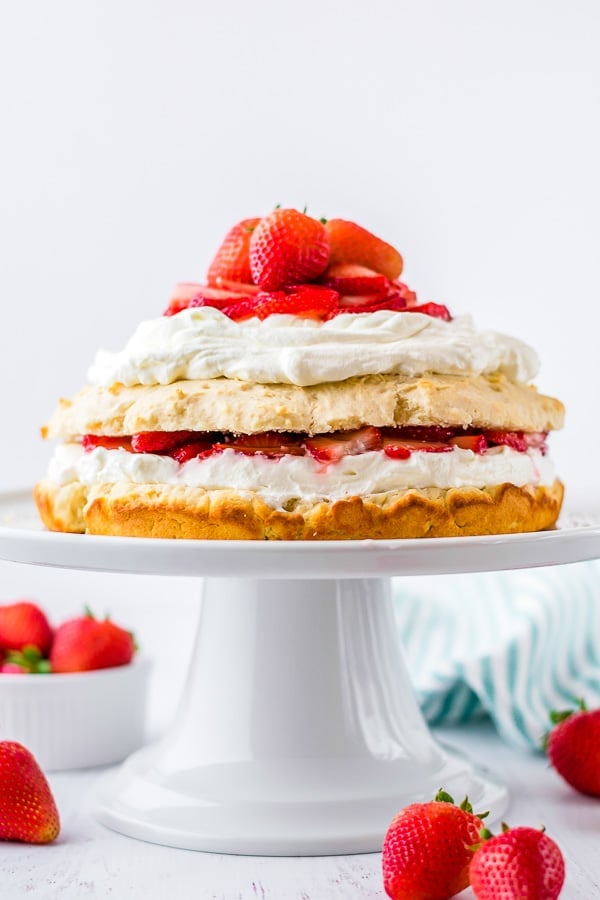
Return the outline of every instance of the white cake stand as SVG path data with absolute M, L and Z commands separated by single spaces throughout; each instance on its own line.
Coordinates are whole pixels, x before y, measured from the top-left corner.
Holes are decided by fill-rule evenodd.
M 509 798 L 501 784 L 434 740 L 421 715 L 399 648 L 390 594 L 390 576 L 484 571 L 559 564 L 600 557 L 600 515 L 564 517 L 560 530 L 526 535 L 396 541 L 305 542 L 177 541 L 54 534 L 41 529 L 28 493 L 0 495 L 0 558 L 25 563 L 114 572 L 204 576 L 202 614 L 186 687 L 174 725 L 162 741 L 131 756 L 106 786 L 97 814 L 104 824 L 132 837 L 188 849 L 264 855 L 310 855 L 364 852 L 380 850 L 386 827 L 401 806 L 432 797 L 441 786 L 461 799 L 467 792 L 477 811 L 488 807 L 496 818 L 504 812 Z

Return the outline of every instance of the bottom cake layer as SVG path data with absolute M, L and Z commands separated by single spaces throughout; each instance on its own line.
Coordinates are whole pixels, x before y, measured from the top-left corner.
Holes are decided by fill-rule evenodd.
M 502 484 L 484 488 L 467 487 L 443 489 L 433 488 L 403 490 L 313 503 L 300 500 L 291 501 L 283 510 L 271 507 L 255 493 L 205 489 L 181 485 L 124 483 L 85 485 L 77 481 L 60 485 L 46 478 L 35 486 L 34 497 L 43 522 L 50 530 L 104 535 L 188 539 L 299 540 L 396 539 L 465 536 L 530 532 L 552 528 L 557 521 L 563 498 L 563 484 L 558 480 L 548 486 Z

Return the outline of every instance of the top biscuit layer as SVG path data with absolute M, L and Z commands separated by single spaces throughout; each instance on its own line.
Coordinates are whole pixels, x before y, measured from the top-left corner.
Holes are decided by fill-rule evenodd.
M 218 431 L 249 434 L 275 430 L 313 434 L 358 428 L 364 425 L 387 427 L 407 425 L 436 425 L 508 430 L 547 431 L 562 427 L 565 409 L 559 400 L 539 394 L 534 387 L 511 381 L 502 375 L 478 376 L 431 375 L 419 378 L 405 378 L 395 375 L 377 375 L 321 384 L 306 388 L 281 384 L 260 384 L 224 378 L 182 381 L 162 386 L 142 386 L 86 387 L 71 400 L 62 400 L 43 431 L 44 436 L 68 438 L 91 434 L 121 436 L 147 431 Z

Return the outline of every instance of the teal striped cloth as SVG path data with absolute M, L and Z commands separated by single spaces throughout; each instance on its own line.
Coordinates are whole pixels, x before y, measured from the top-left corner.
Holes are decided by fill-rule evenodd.
M 393 581 L 395 610 L 407 660 L 425 717 L 433 725 L 461 723 L 482 715 L 491 715 L 501 736 L 516 747 L 536 749 L 549 725 L 549 710 L 571 706 L 574 698 L 584 698 L 589 707 L 600 706 L 600 561 L 547 568 L 483 574 L 425 577 L 407 577 Z

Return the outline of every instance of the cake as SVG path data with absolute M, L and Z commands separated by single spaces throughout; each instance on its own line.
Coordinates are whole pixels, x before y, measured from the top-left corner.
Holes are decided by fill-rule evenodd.
M 563 426 L 564 408 L 558 400 L 539 393 L 532 383 L 539 365 L 534 350 L 517 339 L 491 331 L 478 331 L 468 315 L 453 317 L 445 305 L 420 301 L 402 279 L 403 259 L 395 248 L 360 226 L 342 219 L 318 220 L 293 209 L 277 209 L 264 217 L 241 221 L 227 235 L 209 268 L 206 283 L 178 284 L 164 315 L 142 323 L 121 352 L 99 351 L 89 373 L 89 383 L 71 400 L 62 400 L 41 433 L 59 441 L 46 477 L 35 486 L 34 495 L 43 524 L 55 531 L 162 538 L 291 540 L 442 537 L 536 531 L 555 526 L 564 492 L 547 451 L 548 432 Z

